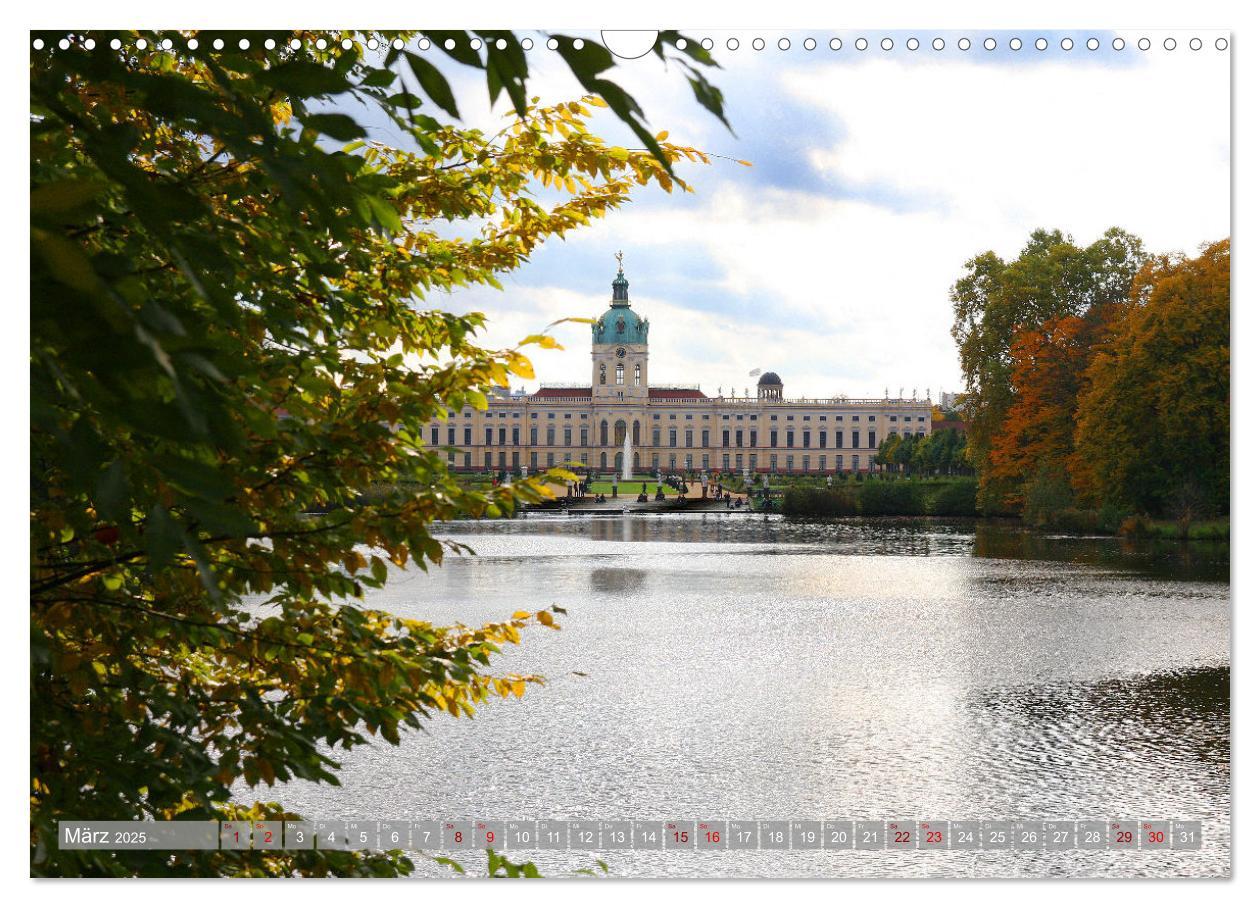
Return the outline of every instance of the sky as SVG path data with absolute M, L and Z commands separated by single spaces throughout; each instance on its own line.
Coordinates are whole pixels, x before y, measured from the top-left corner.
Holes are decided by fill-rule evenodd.
M 650 383 L 699 385 L 709 395 L 754 386 L 750 370 L 777 371 L 789 396 L 866 397 L 963 390 L 950 325 L 949 289 L 971 257 L 988 249 L 1013 258 L 1034 228 L 1058 228 L 1086 245 L 1112 225 L 1140 235 L 1151 252 L 1191 252 L 1230 233 L 1230 50 L 1216 50 L 1214 32 L 806 32 L 693 32 L 712 39 L 720 69 L 707 73 L 725 95 L 732 132 L 696 103 L 678 66 L 665 67 L 655 56 L 621 62 L 611 76 L 638 100 L 654 131 L 669 130 L 670 141 L 753 163 L 747 168 L 725 159 L 681 168 L 695 194 L 640 189 L 630 205 L 537 251 L 526 266 L 505 277 L 503 291 L 476 289 L 428 298 L 424 304 L 488 314 L 488 346 L 508 346 L 559 317 L 599 315 L 608 304 L 618 251 L 623 251 L 632 306 L 650 321 Z M 566 349 L 531 353 L 540 382 L 589 382 L 589 326 L 568 324 L 554 332 Z M 483 81 L 430 48 L 426 53 L 452 79 L 464 124 L 497 131 L 508 109 L 504 98 L 491 110 Z M 539 35 L 530 56 L 530 92 L 546 102 L 576 99 L 582 90 Z M 600 113 L 591 129 L 614 144 L 639 144 L 610 114 Z M 1205 43 L 1196 51 L 1188 46 L 1192 33 Z M 374 137 L 397 142 L 385 129 Z

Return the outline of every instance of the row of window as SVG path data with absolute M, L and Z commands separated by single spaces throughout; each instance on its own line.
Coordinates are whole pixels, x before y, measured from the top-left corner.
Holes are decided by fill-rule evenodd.
M 828 449 L 829 437 L 835 448 L 845 448 L 845 431 L 838 430 L 830 437 L 827 430 L 812 431 L 807 429 L 799 432 L 800 448 Z M 563 446 L 570 447 L 574 442 L 574 430 L 566 426 L 561 430 L 548 426 L 545 431 L 543 444 L 553 448 L 561 438 Z M 722 429 L 721 434 L 721 448 L 740 447 L 745 447 L 745 429 Z M 667 438 L 667 447 L 679 447 L 679 430 L 671 428 L 664 433 L 660 428 L 653 428 L 651 447 L 662 447 L 662 437 Z M 796 448 L 797 430 L 789 429 L 782 433 L 786 449 Z M 620 420 L 615 427 L 614 447 L 624 444 L 626 426 Z M 695 447 L 695 429 L 682 430 L 683 447 Z M 509 435 L 507 427 L 497 427 L 497 445 L 507 447 Z M 780 448 L 780 431 L 772 428 L 769 432 L 769 448 Z M 589 447 L 589 429 L 583 426 L 578 433 L 578 446 Z M 861 430 L 851 430 L 849 448 L 861 448 Z M 463 427 L 462 444 L 469 447 L 474 443 L 472 427 Z M 510 437 L 512 446 L 521 446 L 521 427 L 511 427 Z M 600 428 L 600 446 L 609 446 L 608 423 L 602 422 Z M 456 427 L 446 427 L 446 445 L 457 445 Z M 485 446 L 495 445 L 496 428 L 485 427 Z M 703 429 L 699 432 L 701 448 L 710 448 L 710 429 Z M 758 448 L 758 430 L 747 431 L 747 447 Z M 530 427 L 530 446 L 540 446 L 540 433 L 538 427 Z M 868 430 L 866 448 L 877 448 L 876 430 Z M 441 444 L 439 426 L 431 426 L 431 445 Z M 640 445 L 639 425 L 636 420 L 631 433 L 633 445 Z M 911 430 L 904 430 L 904 435 L 910 438 Z
M 908 423 L 915 421 L 924 424 L 927 420 L 924 415 L 905 415 L 887 414 L 889 422 L 902 421 Z M 486 413 L 486 418 L 508 419 L 508 411 L 493 410 Z M 745 414 L 721 414 L 722 421 L 741 421 L 745 420 Z M 547 419 L 553 420 L 557 418 L 557 412 L 546 412 Z M 687 413 L 682 415 L 687 422 L 693 420 L 695 414 Z M 875 422 L 878 417 L 874 414 L 868 414 L 866 422 Z M 817 422 L 828 422 L 827 415 L 817 415 Z M 671 421 L 677 420 L 679 414 L 671 413 L 665 415 Z M 759 417 L 755 414 L 747 414 L 748 421 L 755 422 Z M 779 414 L 769 414 L 769 421 L 776 422 L 779 418 Z M 786 414 L 784 421 L 795 421 L 795 414 Z M 811 415 L 801 415 L 801 422 L 811 422 Z M 655 412 L 652 416 L 653 421 L 660 421 L 663 415 Z M 472 418 L 474 414 L 468 410 L 462 413 L 463 418 Z M 511 412 L 512 419 L 521 419 L 520 411 Z M 530 412 L 530 419 L 538 420 L 540 412 Z M 860 422 L 860 416 L 855 414 L 850 417 L 850 422 Z M 581 420 L 588 420 L 588 413 L 580 413 L 577 417 Z M 563 413 L 563 419 L 568 420 L 573 418 L 573 413 Z M 710 419 L 710 414 L 701 414 L 700 419 L 705 420 Z M 844 415 L 836 417 L 835 422 L 844 422 Z M 449 410 L 448 417 L 453 418 L 459 415 Z
M 773 473 L 782 468 L 789 472 L 826 472 L 834 466 L 835 470 L 875 470 L 874 455 L 850 455 L 847 462 L 844 455 L 836 455 L 834 461 L 829 461 L 828 455 L 802 455 L 798 463 L 794 455 L 788 455 L 781 461 L 777 454 L 768 455 L 768 467 Z M 701 455 L 697 464 L 693 455 L 669 455 L 664 462 L 660 454 L 652 454 L 650 460 L 651 469 L 688 470 L 698 469 L 706 471 L 714 468 L 708 453 Z M 519 452 L 498 452 L 497 459 L 491 452 L 485 451 L 482 468 L 487 471 L 497 469 L 519 471 L 521 464 Z M 529 468 L 535 470 L 573 463 L 570 453 L 556 454 L 548 451 L 542 459 L 538 452 L 531 452 Z M 721 469 L 726 472 L 742 472 L 745 468 L 744 454 L 722 454 Z M 756 472 L 759 467 L 757 454 L 748 454 L 746 469 Z M 599 470 L 607 470 L 611 466 L 607 452 L 601 452 L 598 459 Z M 471 453 L 465 451 L 462 456 L 462 466 L 469 469 L 473 466 Z M 585 467 L 592 467 L 587 453 L 581 453 L 576 461 Z M 634 453 L 633 470 L 643 469 L 640 454 Z M 447 458 L 452 465 L 456 465 L 456 451 L 450 451 Z M 611 463 L 613 468 L 620 469 L 620 456 L 616 455 Z

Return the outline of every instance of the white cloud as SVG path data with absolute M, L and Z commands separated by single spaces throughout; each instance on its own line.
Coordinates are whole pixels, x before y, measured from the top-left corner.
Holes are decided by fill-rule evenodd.
M 669 206 L 631 206 L 569 237 L 566 247 L 588 251 L 626 249 L 634 307 L 652 320 L 652 381 L 700 382 L 707 392 L 750 384 L 749 368 L 775 369 L 784 377 L 788 394 L 881 396 L 885 388 L 959 390 L 948 290 L 968 257 L 987 248 L 1012 257 L 1035 227 L 1062 228 L 1087 243 L 1113 224 L 1137 233 L 1153 251 L 1192 250 L 1230 230 L 1228 55 L 1149 56 L 1143 64 L 1125 68 L 1063 63 L 996 66 L 873 59 L 865 64 L 762 65 L 762 79 L 746 56 L 729 91 L 763 91 L 783 99 L 785 109 L 815 109 L 816 117 L 796 113 L 794 139 L 831 192 L 770 188 L 751 171 L 720 162 L 698 176 L 699 194 Z M 463 295 L 455 300 L 491 314 L 493 343 L 510 343 L 556 317 L 597 314 L 607 303 L 609 271 L 560 275 L 524 269 L 503 295 Z M 635 74 L 633 90 L 656 124 L 668 125 L 674 138 L 703 145 L 722 131 L 700 123 L 678 73 L 643 72 Z M 589 378 L 589 332 L 583 325 L 559 331 L 569 350 L 535 356 L 541 380 L 584 381 Z M 652 283 L 652 261 L 686 272 L 681 255 L 702 256 L 696 275 L 710 275 L 704 301 L 662 298 Z M 730 295 L 729 311 L 711 311 L 715 294 Z M 751 135 L 759 123 L 739 123 L 741 135 Z M 687 128 L 668 122 L 672 112 Z

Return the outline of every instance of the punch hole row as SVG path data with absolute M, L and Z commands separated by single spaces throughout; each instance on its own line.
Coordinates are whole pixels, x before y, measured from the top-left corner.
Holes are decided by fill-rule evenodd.
M 95 38 L 67 36 L 58 40 L 54 46 L 64 52 L 76 44 L 93 51 L 98 45 Z M 139 37 L 130 47 L 141 52 L 150 48 L 173 51 L 176 43 L 169 37 L 155 43 Z M 329 49 L 334 43 L 323 37 L 307 42 L 295 37 L 286 43 L 291 50 L 300 50 L 307 44 L 321 51 Z M 491 42 L 472 37 L 466 44 L 469 49 L 477 51 L 490 44 L 500 51 L 508 48 L 507 40 L 500 38 Z M 362 45 L 373 52 L 387 44 L 395 50 L 404 50 L 407 44 L 401 39 L 384 42 L 372 37 Z M 896 48 L 896 41 L 885 36 L 877 46 L 887 53 Z M 992 36 L 982 40 L 983 49 L 990 52 L 998 49 L 999 41 Z M 943 37 L 934 37 L 929 44 L 937 52 L 946 50 L 947 43 Z M 1023 50 L 1023 40 L 1013 36 L 1006 43 L 1011 52 Z M 904 41 L 904 48 L 911 52 L 920 50 L 919 38 L 911 37 Z M 1076 46 L 1073 38 L 1065 37 L 1058 42 L 1061 51 L 1072 51 Z M 972 49 L 972 41 L 965 36 L 956 41 L 957 50 L 966 52 Z M 1050 45 L 1049 39 L 1039 36 L 1032 44 L 1037 51 L 1046 51 Z M 820 43 L 812 36 L 800 42 L 805 51 L 816 50 Z M 841 51 L 845 45 L 842 39 L 833 36 L 826 44 L 833 51 Z M 739 51 L 742 45 L 738 37 L 725 40 L 726 51 Z M 763 51 L 767 45 L 765 39 L 758 37 L 748 43 L 753 51 Z M 794 46 L 790 38 L 782 37 L 775 44 L 780 51 L 788 51 Z M 857 51 L 865 51 L 871 46 L 867 38 L 859 37 L 852 44 Z M 430 50 L 434 45 L 428 38 L 419 38 L 414 45 L 421 51 Z M 252 46 L 248 37 L 234 41 L 235 50 L 250 50 Z M 1153 46 L 1150 38 L 1142 37 L 1135 44 L 1140 51 L 1147 51 Z M 1161 44 L 1166 51 L 1175 51 L 1179 45 L 1176 39 L 1168 37 Z M 220 51 L 228 48 L 224 38 L 213 38 L 209 47 Z M 197 37 L 190 37 L 184 43 L 187 50 L 197 50 L 202 45 Z M 1097 51 L 1102 44 L 1097 38 L 1091 37 L 1083 45 L 1090 51 Z M 1195 36 L 1186 43 L 1192 52 L 1202 49 L 1203 41 Z M 346 37 L 339 42 L 341 49 L 348 51 L 360 43 Z M 1111 43 L 1112 50 L 1121 51 L 1127 46 L 1124 39 L 1116 36 Z M 1229 48 L 1229 40 L 1220 36 L 1213 44 L 1219 52 Z M 275 50 L 279 45 L 275 39 L 267 38 L 259 45 L 266 50 Z M 526 37 L 520 40 L 520 47 L 528 52 L 536 45 L 532 38 Z M 548 50 L 559 50 L 560 39 L 551 37 L 544 42 Z M 49 46 L 43 38 L 32 39 L 32 49 L 42 50 Z M 716 46 L 714 40 L 706 37 L 698 42 L 703 49 L 711 50 Z M 124 41 L 113 37 L 108 46 L 114 50 L 124 50 Z M 456 40 L 448 38 L 442 43 L 444 51 L 456 50 Z M 581 38 L 570 39 L 572 48 L 580 51 L 587 42 Z M 678 50 L 685 50 L 689 43 L 682 38 L 674 43 Z

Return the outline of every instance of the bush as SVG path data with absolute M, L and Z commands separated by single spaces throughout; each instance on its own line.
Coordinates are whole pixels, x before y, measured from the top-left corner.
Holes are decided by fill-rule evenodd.
M 922 487 L 919 483 L 906 481 L 865 483 L 858 495 L 858 511 L 864 516 L 914 516 L 923 514 Z
M 929 488 L 924 495 L 924 513 L 932 516 L 973 517 L 977 515 L 977 482 L 973 478 L 944 481 L 935 488 Z
M 784 515 L 837 517 L 857 515 L 858 511 L 853 495 L 848 490 L 830 490 L 819 488 L 793 487 L 786 490 L 783 497 L 783 511 Z

